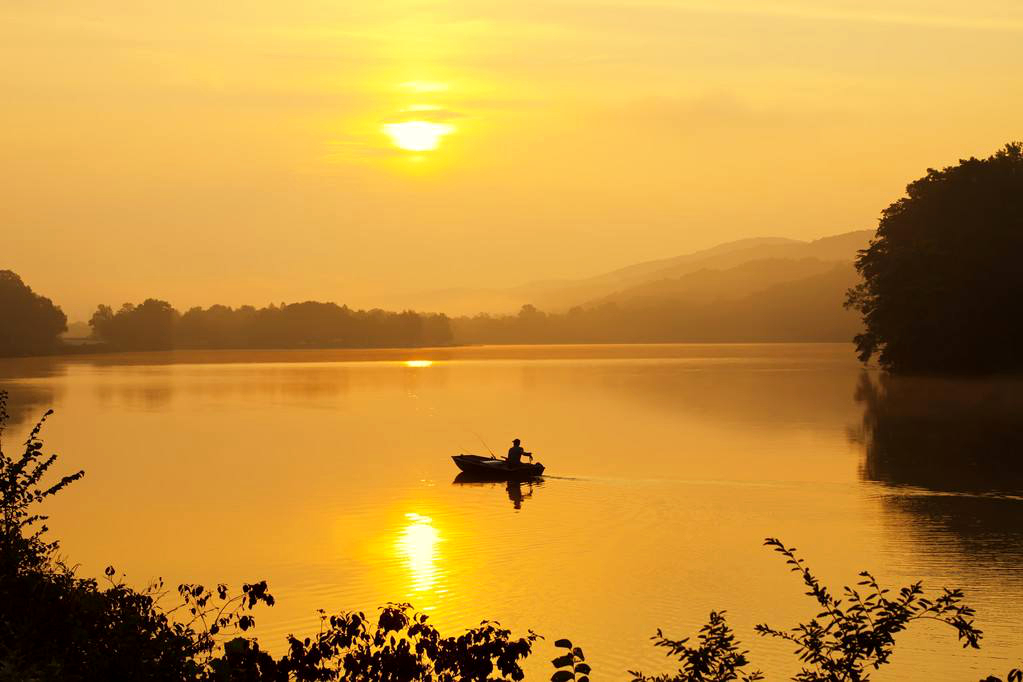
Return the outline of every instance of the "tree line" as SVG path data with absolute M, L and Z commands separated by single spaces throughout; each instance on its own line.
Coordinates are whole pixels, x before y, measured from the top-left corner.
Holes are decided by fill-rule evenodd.
M 140 304 L 125 304 L 116 311 L 105 305 L 99 306 L 89 322 L 97 339 L 118 350 L 139 350 L 257 348 L 404 347 L 451 345 L 453 339 L 449 317 L 442 314 L 424 314 L 411 311 L 355 310 L 343 305 L 311 301 L 262 307 L 244 306 L 235 308 L 216 304 L 207 308 L 194 307 L 181 314 L 166 301 L 149 298 Z
M 451 320 L 445 315 L 410 311 L 394 312 L 379 309 L 357 310 L 330 302 L 311 301 L 262 307 L 213 305 L 207 308 L 193 307 L 181 313 L 167 301 L 151 298 L 138 304 L 126 303 L 116 310 L 107 305 L 99 305 L 89 321 L 95 345 L 86 347 L 65 345 L 60 336 L 67 330 L 67 316 L 52 300 L 36 293 L 13 271 L 0 269 L 0 356 L 40 355 L 64 351 L 102 350 L 129 351 L 182 349 L 295 348 L 341 348 L 448 346 L 454 342 Z

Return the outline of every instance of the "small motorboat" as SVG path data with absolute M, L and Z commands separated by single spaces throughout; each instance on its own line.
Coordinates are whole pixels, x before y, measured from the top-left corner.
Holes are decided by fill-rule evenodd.
M 544 472 L 544 466 L 540 462 L 522 463 L 513 466 L 503 459 L 466 454 L 451 456 L 456 465 L 461 471 L 470 476 L 482 479 L 501 480 L 518 480 L 539 477 Z

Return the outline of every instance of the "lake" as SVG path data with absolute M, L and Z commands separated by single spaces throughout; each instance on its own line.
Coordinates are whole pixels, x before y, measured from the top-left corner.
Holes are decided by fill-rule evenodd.
M 43 431 L 46 448 L 60 453 L 59 473 L 85 468 L 87 476 L 49 504 L 50 526 L 71 563 L 93 576 L 111 563 L 135 585 L 161 576 L 170 583 L 268 580 L 278 606 L 256 612 L 260 643 L 280 653 L 285 633 L 304 635 L 318 629 L 317 609 L 373 611 L 387 601 L 410 601 L 448 635 L 486 619 L 545 636 L 527 665 L 530 679 L 549 679 L 554 639 L 568 637 L 584 648 L 597 680 L 624 680 L 628 669 L 667 673 L 675 667 L 648 639 L 659 626 L 670 636 L 694 635 L 711 610 L 725 610 L 754 664 L 776 680 L 795 671 L 791 647 L 754 636 L 754 623 L 789 627 L 817 613 L 799 580 L 761 541 L 771 535 L 797 547 L 821 579 L 836 591 L 869 568 L 889 588 L 922 579 L 926 588 L 962 587 L 985 635 L 980 652 L 960 649 L 952 628 L 923 622 L 902 635 L 892 663 L 875 680 L 979 679 L 1023 661 L 1023 477 L 1020 466 L 1023 389 L 1019 380 L 977 381 L 889 380 L 857 363 L 850 344 L 767 344 L 763 345 L 566 346 L 380 350 L 178 352 L 0 360 L 0 388 L 10 391 L 13 447 L 47 407 L 56 409 Z M 451 454 L 505 452 L 515 436 L 548 467 L 540 484 L 456 484 Z

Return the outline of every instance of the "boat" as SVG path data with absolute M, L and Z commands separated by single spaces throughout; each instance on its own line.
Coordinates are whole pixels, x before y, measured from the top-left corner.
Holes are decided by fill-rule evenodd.
M 540 462 L 522 463 L 511 465 L 505 459 L 468 454 L 460 454 L 451 456 L 456 465 L 463 473 L 480 479 L 501 480 L 520 480 L 533 478 L 541 476 L 545 468 Z

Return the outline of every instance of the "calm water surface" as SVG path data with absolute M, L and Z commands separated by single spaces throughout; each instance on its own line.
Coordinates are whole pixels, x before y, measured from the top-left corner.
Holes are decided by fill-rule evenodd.
M 877 679 L 977 679 L 1023 660 L 1023 487 L 1018 470 L 989 462 L 1003 450 L 1018 459 L 1021 390 L 1018 384 L 889 383 L 858 365 L 848 345 L 811 344 L 524 347 L 389 351 L 186 352 L 0 361 L 0 388 L 10 390 L 17 438 L 47 406 L 57 409 L 43 434 L 66 470 L 84 468 L 88 475 L 51 504 L 51 524 L 65 554 L 89 575 L 112 563 L 133 582 L 269 580 L 279 605 L 256 616 L 261 643 L 280 652 L 285 633 L 305 634 L 317 628 L 316 610 L 371 610 L 388 601 L 411 601 L 450 634 L 486 618 L 555 638 L 568 636 L 585 649 L 599 680 L 624 679 L 628 668 L 658 673 L 674 669 L 647 639 L 660 626 L 672 635 L 694 634 L 712 609 L 725 609 L 755 664 L 777 680 L 794 670 L 788 647 L 754 637 L 754 623 L 789 626 L 816 613 L 797 578 L 760 542 L 773 535 L 798 548 L 826 583 L 837 589 L 866 567 L 892 586 L 923 578 L 926 587 L 961 586 L 986 633 L 981 652 L 961 650 L 951 630 L 924 624 L 902 637 L 894 661 Z M 540 485 L 456 484 L 450 454 L 487 451 L 479 436 L 499 452 L 516 436 L 546 464 L 550 475 Z M 531 677 L 549 679 L 553 648 L 546 642 L 532 656 Z

